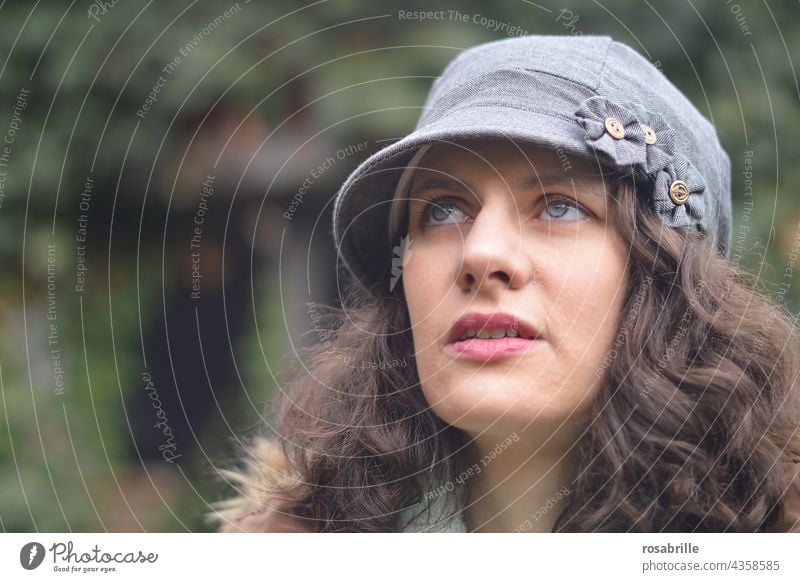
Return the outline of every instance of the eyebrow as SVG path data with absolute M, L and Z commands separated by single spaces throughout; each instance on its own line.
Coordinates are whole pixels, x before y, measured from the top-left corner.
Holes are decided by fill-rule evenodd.
M 413 190 L 410 194 L 410 197 L 414 198 L 421 193 L 428 190 L 437 189 L 455 193 L 463 193 L 474 192 L 475 190 L 469 183 L 445 177 L 429 177 L 421 181 Z M 536 174 L 524 178 L 518 181 L 515 185 L 518 189 L 529 190 L 559 186 L 570 185 L 571 183 L 563 174 Z M 582 177 L 577 177 L 574 182 L 579 183 L 582 181 Z

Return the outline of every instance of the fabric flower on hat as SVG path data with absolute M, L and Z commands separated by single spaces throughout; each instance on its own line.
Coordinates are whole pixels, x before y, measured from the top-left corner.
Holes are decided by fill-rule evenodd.
M 635 166 L 640 168 L 646 173 L 651 174 L 664 168 L 674 160 L 675 134 L 660 114 L 651 112 L 636 104 L 625 106 L 616 103 L 604 97 L 595 96 L 584 100 L 575 113 L 578 122 L 585 130 L 587 143 L 591 148 L 608 156 L 619 167 Z M 645 131 L 650 131 L 649 139 Z
M 705 194 L 706 185 L 701 175 L 687 159 L 680 155 L 675 158 L 675 163 L 669 165 L 656 174 L 653 192 L 653 200 L 655 211 L 666 225 L 672 227 L 679 227 L 696 226 L 699 230 L 703 230 L 708 213 Z

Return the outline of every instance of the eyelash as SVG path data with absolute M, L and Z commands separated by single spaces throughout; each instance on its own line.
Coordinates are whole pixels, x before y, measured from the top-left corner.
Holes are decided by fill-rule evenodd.
M 424 224 L 429 217 L 430 213 L 436 206 L 442 202 L 451 202 L 455 207 L 460 209 L 457 199 L 447 196 L 433 196 L 426 200 L 415 210 L 413 218 L 418 224 Z M 545 208 L 554 202 L 564 203 L 568 206 L 576 209 L 587 215 L 590 213 L 574 200 L 568 197 L 561 195 L 544 193 L 544 197 L 547 204 Z M 442 226 L 434 224 L 426 226 Z M 462 213 L 465 210 L 461 209 Z

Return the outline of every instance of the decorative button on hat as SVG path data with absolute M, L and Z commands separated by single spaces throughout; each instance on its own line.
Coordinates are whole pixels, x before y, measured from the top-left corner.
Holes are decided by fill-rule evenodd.
M 667 166 L 657 173 L 652 187 L 654 208 L 665 224 L 675 228 L 689 227 L 701 231 L 706 231 L 711 214 L 708 210 L 709 198 L 705 181 L 689 160 L 681 155 L 677 155 L 674 163 Z
M 625 130 L 619 120 L 613 117 L 608 117 L 605 121 L 604 125 L 609 134 L 616 139 L 621 139 L 625 137 Z
M 674 180 L 669 187 L 669 195 L 676 204 L 682 204 L 688 200 L 689 196 L 689 190 L 687 184 L 681 180 Z
M 657 143 L 657 139 L 655 131 L 651 127 L 647 125 L 642 123 L 640 126 L 644 132 L 645 138 L 645 144 L 652 145 Z
M 412 160 L 424 166 L 423 146 L 477 139 L 499 139 L 527 142 L 602 163 L 608 167 L 640 175 L 649 191 L 651 208 L 667 226 L 703 232 L 721 256 L 729 256 L 732 239 L 731 218 L 730 159 L 720 144 L 714 128 L 697 109 L 651 62 L 629 47 L 604 36 L 533 36 L 506 38 L 476 46 L 458 54 L 433 83 L 415 129 L 405 137 L 377 151 L 357 167 L 341 187 L 334 202 L 333 233 L 342 263 L 365 288 L 379 294 L 386 292 L 392 269 L 392 249 L 401 243 L 408 205 L 407 182 L 398 183 Z M 399 218 L 393 231 L 389 232 L 389 211 Z

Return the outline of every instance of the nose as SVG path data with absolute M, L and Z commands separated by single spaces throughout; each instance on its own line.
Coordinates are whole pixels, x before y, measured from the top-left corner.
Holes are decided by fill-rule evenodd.
M 519 221 L 514 219 L 517 211 L 512 207 L 497 207 L 491 208 L 485 207 L 477 214 L 463 240 L 462 262 L 458 276 L 458 286 L 465 292 L 478 291 L 482 290 L 488 292 L 522 288 L 532 282 L 535 270 L 525 244 Z

